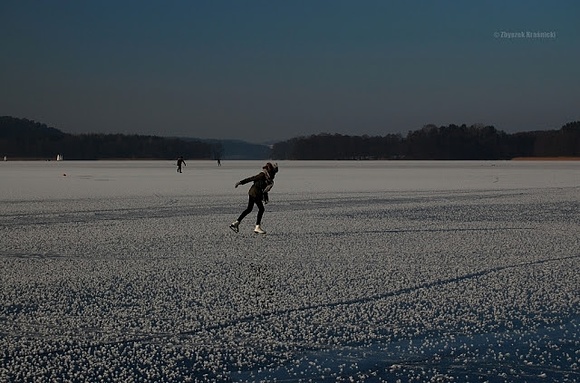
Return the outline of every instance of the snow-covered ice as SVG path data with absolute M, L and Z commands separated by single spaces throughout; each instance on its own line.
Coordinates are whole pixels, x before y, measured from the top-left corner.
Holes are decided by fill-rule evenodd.
M 257 208 L 243 221 L 237 234 L 227 227 L 246 206 L 248 185 L 235 189 L 234 182 L 259 172 L 263 163 L 254 161 L 222 162 L 190 161 L 179 175 L 171 161 L 19 162 L 0 162 L 0 381 L 172 381 L 294 381 L 573 382 L 580 381 L 580 162 L 397 162 L 282 162 L 263 220 L 266 236 L 252 233 Z

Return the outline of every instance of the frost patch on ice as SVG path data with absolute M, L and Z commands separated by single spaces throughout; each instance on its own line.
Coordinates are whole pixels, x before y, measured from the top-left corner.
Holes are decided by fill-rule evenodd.
M 283 164 L 262 223 L 268 234 L 257 237 L 253 232 L 254 211 L 235 234 L 227 226 L 246 207 L 247 191 L 232 188 L 235 181 L 252 174 L 261 164 L 252 162 L 224 163 L 218 171 L 214 163 L 191 163 L 178 178 L 172 165 L 142 163 L 63 163 L 54 164 L 3 164 L 0 173 L 10 183 L 0 186 L 0 381 L 353 381 L 512 382 L 579 381 L 580 263 L 580 219 L 576 163 L 519 165 L 504 162 L 426 163 L 299 162 Z M 50 167 L 62 174 L 65 165 L 68 179 L 50 178 Z

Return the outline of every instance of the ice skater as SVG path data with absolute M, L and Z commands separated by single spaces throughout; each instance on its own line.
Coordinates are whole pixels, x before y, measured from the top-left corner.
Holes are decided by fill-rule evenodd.
M 230 224 L 230 227 L 233 231 L 238 232 L 240 223 L 253 209 L 254 204 L 258 207 L 258 211 L 254 233 L 264 234 L 266 233 L 261 227 L 261 221 L 264 211 L 264 203 L 268 204 L 269 200 L 268 193 L 273 186 L 275 176 L 278 171 L 278 165 L 269 162 L 263 168 L 262 172 L 252 177 L 247 178 L 240 181 L 235 184 L 236 189 L 239 186 L 253 181 L 253 184 L 248 192 L 249 198 L 247 208 L 242 212 L 237 220 Z
M 182 165 L 185 166 L 187 166 L 184 160 L 183 156 L 180 156 L 177 160 L 177 171 L 178 173 L 182 173 Z

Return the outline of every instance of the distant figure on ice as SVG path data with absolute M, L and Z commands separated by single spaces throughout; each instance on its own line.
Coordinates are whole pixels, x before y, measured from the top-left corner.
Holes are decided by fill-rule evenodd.
M 178 173 L 182 173 L 182 165 L 186 166 L 186 164 L 184 160 L 183 156 L 180 156 L 177 161 L 177 171 Z
M 263 234 L 267 233 L 261 228 L 261 221 L 264 211 L 265 211 L 263 202 L 267 204 L 269 201 L 268 193 L 273 186 L 275 176 L 278 171 L 278 165 L 268 162 L 263 168 L 262 172 L 252 177 L 247 178 L 236 183 L 235 187 L 254 181 L 248 192 L 249 198 L 248 204 L 246 210 L 243 211 L 237 220 L 230 224 L 230 228 L 235 232 L 239 232 L 239 225 L 246 215 L 248 215 L 252 210 L 255 203 L 259 210 L 257 215 L 256 224 L 254 231 L 256 233 Z
M 221 161 L 218 157 L 217 161 L 217 165 L 220 166 L 221 166 Z

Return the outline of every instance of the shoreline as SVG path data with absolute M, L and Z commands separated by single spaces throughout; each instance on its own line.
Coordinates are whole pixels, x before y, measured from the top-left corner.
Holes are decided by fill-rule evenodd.
M 513 161 L 580 161 L 580 157 L 569 157 L 563 156 L 561 157 L 517 157 L 510 159 Z

